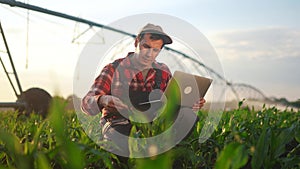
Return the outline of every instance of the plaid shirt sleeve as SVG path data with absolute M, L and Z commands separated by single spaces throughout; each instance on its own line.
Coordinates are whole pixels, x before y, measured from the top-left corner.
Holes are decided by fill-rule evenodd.
M 99 75 L 95 80 L 93 84 L 88 92 L 82 100 L 81 104 L 81 108 L 83 111 L 85 113 L 89 115 L 94 115 L 99 114 L 103 107 L 100 105 L 98 103 L 99 98 L 103 95 L 110 95 L 111 93 L 111 86 L 113 75 L 115 71 L 115 69 L 112 64 L 109 64 L 104 67 Z
M 167 83 L 163 83 L 160 85 L 160 89 L 163 91 L 165 91 L 166 88 L 168 83 L 172 76 L 171 72 L 168 67 L 167 65 L 161 63 L 161 67 L 160 68 L 162 71 L 162 76 L 161 78 Z

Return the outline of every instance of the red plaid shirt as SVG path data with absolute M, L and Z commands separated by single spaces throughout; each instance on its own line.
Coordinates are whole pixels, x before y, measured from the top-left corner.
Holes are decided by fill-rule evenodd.
M 104 108 L 100 105 L 97 104 L 99 99 L 102 95 L 112 95 L 121 98 L 125 91 L 130 88 L 132 91 L 150 92 L 153 90 L 156 83 L 157 69 L 161 70 L 161 80 L 158 86 L 162 93 L 165 89 L 171 77 L 170 69 L 163 63 L 154 62 L 152 65 L 153 68 L 149 69 L 145 79 L 139 70 L 134 67 L 130 59 L 133 53 L 128 53 L 127 57 L 115 60 L 114 62 L 107 65 L 103 68 L 99 76 L 95 80 L 92 86 L 89 91 L 86 95 L 82 100 L 81 106 L 83 111 L 87 114 L 91 115 L 95 115 L 102 111 L 102 117 L 106 116 L 109 112 Z M 121 100 L 126 103 L 126 100 Z

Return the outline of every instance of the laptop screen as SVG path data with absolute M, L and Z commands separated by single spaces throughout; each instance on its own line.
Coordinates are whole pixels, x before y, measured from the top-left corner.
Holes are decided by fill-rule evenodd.
M 204 97 L 212 82 L 212 79 L 191 74 L 179 71 L 175 71 L 173 76 L 170 80 L 166 89 L 161 99 L 153 100 L 149 100 L 149 102 L 144 102 L 139 104 L 141 105 L 162 102 L 166 103 L 173 104 L 180 106 L 188 107 L 192 107 L 195 102 L 199 100 L 199 98 Z

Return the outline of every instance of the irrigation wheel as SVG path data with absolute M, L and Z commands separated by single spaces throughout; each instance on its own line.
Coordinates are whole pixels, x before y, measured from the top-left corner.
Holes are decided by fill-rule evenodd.
M 19 97 L 17 101 L 18 102 L 25 103 L 25 108 L 21 109 L 19 109 L 20 112 L 24 112 L 27 116 L 31 114 L 32 113 L 36 113 L 42 115 L 44 118 L 48 114 L 49 108 L 52 98 L 50 94 L 46 91 L 40 88 L 30 88 L 22 93 Z

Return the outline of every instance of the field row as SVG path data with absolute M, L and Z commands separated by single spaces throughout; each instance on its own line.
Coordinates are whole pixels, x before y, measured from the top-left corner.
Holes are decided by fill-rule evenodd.
M 300 112 L 291 110 L 287 111 L 280 111 L 274 107 L 270 108 L 264 108 L 260 111 L 256 111 L 246 108 L 239 108 L 232 111 L 224 112 L 220 121 L 212 135 L 205 142 L 200 144 L 198 140 L 201 130 L 204 126 L 204 122 L 207 117 L 207 112 L 198 112 L 199 121 L 189 137 L 181 142 L 171 150 L 163 154 L 154 157 L 141 159 L 130 159 L 127 168 L 198 168 L 214 168 L 218 169 L 237 168 L 300 168 Z M 58 102 L 54 102 L 49 116 L 45 119 L 37 115 L 32 114 L 29 118 L 14 112 L 0 112 L 0 168 L 20 168 L 24 169 L 41 168 L 64 168 L 68 169 L 97 168 L 111 168 L 111 159 L 115 158 L 115 155 L 104 150 L 87 136 L 74 112 L 66 112 L 62 103 Z M 97 126 L 99 121 L 98 116 L 87 118 L 91 126 Z M 90 127 L 91 133 L 100 129 L 96 127 Z M 146 137 L 144 133 L 138 137 Z M 156 130 L 153 126 L 151 130 Z M 143 130 L 139 132 L 147 132 Z

